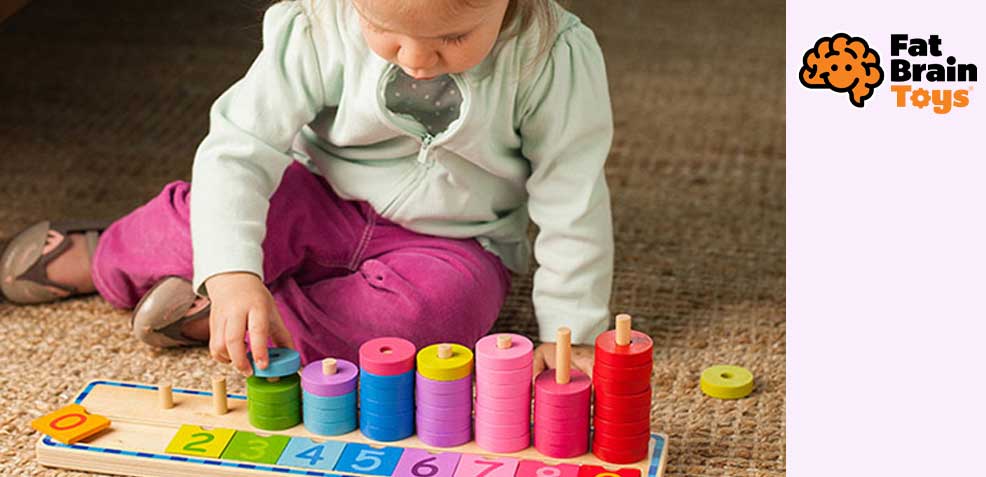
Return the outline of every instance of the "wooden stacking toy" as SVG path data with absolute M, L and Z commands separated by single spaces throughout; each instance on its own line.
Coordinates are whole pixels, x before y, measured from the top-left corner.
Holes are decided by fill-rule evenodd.
M 596 338 L 593 374 L 593 382 L 595 389 L 595 399 L 593 423 L 594 430 L 592 446 L 593 453 L 599 458 L 608 462 L 620 464 L 640 461 L 647 456 L 650 432 L 649 422 L 651 398 L 650 376 L 653 364 L 652 359 L 653 342 L 650 337 L 643 333 L 631 330 L 631 319 L 629 315 L 622 314 L 616 317 L 616 329 L 605 332 Z
M 418 438 L 424 443 L 438 447 L 452 447 L 470 442 L 472 434 L 472 378 L 473 352 L 466 347 L 456 344 L 438 344 L 426 347 L 419 351 L 417 357 L 416 392 L 416 421 Z
M 580 371 L 571 369 L 571 331 L 564 327 L 557 331 L 555 369 L 544 370 L 535 380 L 534 421 L 534 447 L 547 457 L 566 458 L 582 455 L 588 452 L 589 444 L 589 423 L 591 392 L 591 379 Z
M 401 338 L 386 337 L 373 339 L 362 344 L 359 349 L 359 361 L 360 411 L 359 416 L 360 430 L 365 436 L 378 441 L 395 441 L 414 435 L 415 414 L 414 409 L 414 367 L 416 350 L 414 344 Z
M 300 379 L 297 373 L 300 366 L 300 355 L 296 351 L 285 348 L 272 348 L 268 350 L 269 364 L 266 369 L 260 369 L 254 362 L 252 355 L 248 353 L 248 358 L 253 368 L 254 375 L 247 379 L 247 400 L 249 421 L 255 427 L 266 430 L 281 430 L 290 428 L 301 422 L 301 394 Z
M 514 334 L 501 334 L 483 337 L 476 344 L 476 370 L 475 439 L 478 446 L 490 452 L 517 452 L 530 446 L 531 406 L 531 386 L 533 371 L 533 343 L 525 337 Z
M 357 383 L 358 369 L 355 364 L 345 360 L 328 358 L 310 363 L 301 372 L 301 381 L 303 392 L 303 412 L 305 428 L 313 433 L 321 435 L 340 435 L 353 431 L 357 426 Z
M 247 395 L 228 394 L 225 377 L 213 377 L 211 391 L 175 388 L 166 377 L 157 385 L 99 380 L 88 383 L 71 405 L 32 421 L 32 426 L 43 433 L 36 445 L 39 464 L 118 475 L 228 475 L 259 476 L 290 475 L 376 477 L 662 477 L 668 450 L 666 436 L 649 433 L 651 340 L 629 329 L 629 317 L 620 316 L 616 332 L 605 333 L 596 341 L 595 376 L 595 416 L 591 415 L 589 378 L 571 367 L 571 331 L 558 329 L 556 367 L 532 380 L 533 344 L 521 335 L 501 334 L 480 339 L 472 352 L 464 346 L 442 343 L 417 351 L 411 342 L 395 338 L 372 339 L 359 348 L 359 364 L 330 358 L 309 363 L 299 374 L 300 356 L 290 349 L 270 349 L 270 366 L 247 379 Z M 730 369 L 718 369 L 717 379 L 746 378 Z M 586 453 L 591 420 L 596 428 L 591 443 L 593 453 Z M 531 431 L 531 389 L 535 390 Z M 476 398 L 471 400 L 472 382 L 476 383 Z

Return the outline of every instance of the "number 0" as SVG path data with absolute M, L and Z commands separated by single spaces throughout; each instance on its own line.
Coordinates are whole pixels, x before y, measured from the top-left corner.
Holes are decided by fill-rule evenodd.
M 86 416 L 78 413 L 73 413 L 61 416 L 54 420 L 49 424 L 51 428 L 61 431 L 71 429 L 79 426 L 86 422 L 87 420 Z M 74 418 L 78 420 L 68 425 L 60 425 L 61 421 L 65 420 L 70 418 Z

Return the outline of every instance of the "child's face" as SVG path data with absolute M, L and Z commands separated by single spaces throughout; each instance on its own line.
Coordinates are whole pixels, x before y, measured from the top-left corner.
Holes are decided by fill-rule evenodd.
M 499 34 L 509 0 L 466 1 L 462 0 L 352 0 L 361 18 L 362 32 L 371 49 L 382 58 L 400 67 L 410 76 L 421 79 L 427 79 L 449 73 L 461 73 L 479 64 L 491 50 Z

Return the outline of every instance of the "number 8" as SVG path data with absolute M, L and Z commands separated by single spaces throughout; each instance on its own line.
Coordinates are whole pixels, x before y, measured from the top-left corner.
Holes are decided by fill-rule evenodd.
M 548 466 L 537 469 L 536 473 L 537 477 L 560 477 L 561 473 L 560 469 L 553 467 L 546 467 Z

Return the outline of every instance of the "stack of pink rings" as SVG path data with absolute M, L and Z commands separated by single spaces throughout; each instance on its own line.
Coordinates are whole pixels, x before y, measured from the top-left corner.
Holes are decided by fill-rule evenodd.
M 535 381 L 534 424 L 534 445 L 537 450 L 548 457 L 561 458 L 576 457 L 587 453 L 589 449 L 589 425 L 591 390 L 591 378 L 576 369 L 570 369 L 570 380 L 566 383 L 557 383 L 556 378 L 556 369 L 550 369 L 541 373 Z
M 484 450 L 503 453 L 520 451 L 530 446 L 531 406 L 531 388 L 533 368 L 533 343 L 523 336 L 512 334 L 487 335 L 476 343 L 476 377 L 475 442 Z

